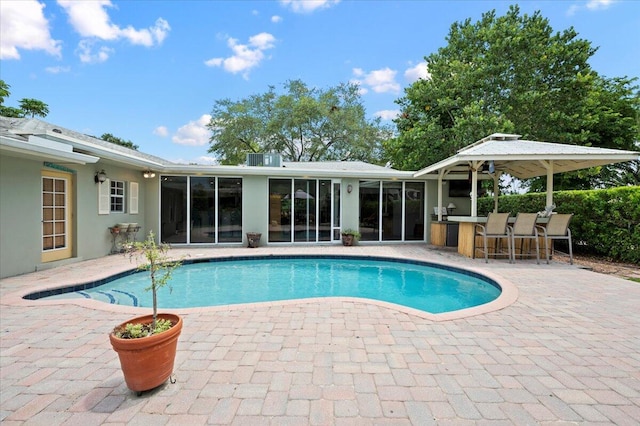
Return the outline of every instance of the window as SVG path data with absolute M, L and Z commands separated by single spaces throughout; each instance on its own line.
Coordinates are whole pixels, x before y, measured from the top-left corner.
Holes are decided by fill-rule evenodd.
M 110 183 L 110 212 L 119 212 L 124 213 L 125 209 L 125 181 L 115 181 L 111 180 Z

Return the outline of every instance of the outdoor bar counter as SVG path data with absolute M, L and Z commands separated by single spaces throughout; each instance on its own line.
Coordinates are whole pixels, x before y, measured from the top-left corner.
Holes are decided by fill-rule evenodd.
M 459 223 L 458 234 L 458 253 L 467 257 L 474 258 L 474 248 L 483 246 L 481 239 L 474 246 L 475 230 L 475 224 L 485 224 L 488 217 L 476 216 L 448 216 L 446 221 Z M 539 217 L 536 222 L 538 224 L 545 224 L 548 222 L 548 218 Z M 509 223 L 512 224 L 515 220 L 515 216 L 509 218 Z

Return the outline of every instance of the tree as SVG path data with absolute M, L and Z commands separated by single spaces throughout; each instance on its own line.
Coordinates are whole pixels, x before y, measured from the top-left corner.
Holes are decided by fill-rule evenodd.
M 10 90 L 9 92 L 10 86 L 4 80 L 0 80 L 0 116 L 10 117 L 14 118 L 18 118 L 23 116 L 23 111 L 17 108 L 4 106 L 4 99 L 10 96 Z
M 20 109 L 24 111 L 24 115 L 30 115 L 32 118 L 36 116 L 45 117 L 47 116 L 49 112 L 48 105 L 43 102 L 36 99 L 28 98 L 24 98 L 19 101 Z
M 4 99 L 10 95 L 10 90 L 9 92 L 10 86 L 4 80 L 0 80 L 0 105 L 4 105 Z
M 381 157 L 381 142 L 391 136 L 391 131 L 380 124 L 380 118 L 369 121 L 365 118 L 365 111 L 360 98 L 358 86 L 351 84 L 340 84 L 325 90 L 309 87 L 300 80 L 291 80 L 284 84 L 285 94 L 277 94 L 273 86 L 264 94 L 254 95 L 236 102 L 226 99 L 215 102 L 208 127 L 212 133 L 210 152 L 218 155 L 222 164 L 237 164 L 245 162 L 246 153 L 272 152 L 281 153 L 285 160 L 296 161 L 360 160 L 379 164 Z
M 125 140 L 121 138 L 115 136 L 109 133 L 105 133 L 99 138 L 105 141 L 126 147 L 135 150 L 136 150 L 140 147 L 129 140 Z
M 397 169 L 418 169 L 453 155 L 459 149 L 494 132 L 517 133 L 528 139 L 574 144 L 630 149 L 638 138 L 638 96 L 632 79 L 605 79 L 592 70 L 587 61 L 596 51 L 589 42 L 578 38 L 573 28 L 554 34 L 547 20 L 538 13 L 521 16 L 518 6 L 511 6 L 505 17 L 496 17 L 495 11 L 485 13 L 478 22 L 453 23 L 447 38 L 448 45 L 426 57 L 431 77 L 416 82 L 405 90 L 405 96 L 396 101 L 401 107 L 401 113 L 395 121 L 399 136 L 384 142 L 385 154 Z

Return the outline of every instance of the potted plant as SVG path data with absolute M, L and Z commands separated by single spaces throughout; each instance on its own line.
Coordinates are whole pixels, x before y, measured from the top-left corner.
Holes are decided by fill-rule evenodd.
M 246 234 L 249 248 L 255 248 L 259 246 L 260 241 L 261 237 L 261 233 L 255 232 L 247 232 Z
M 142 255 L 146 262 L 139 264 L 137 269 L 148 271 L 150 279 L 150 286 L 144 289 L 152 293 L 153 309 L 152 314 L 133 318 L 115 327 L 109 336 L 112 347 L 118 354 L 125 381 L 129 389 L 138 393 L 155 388 L 165 382 L 172 375 L 178 339 L 183 325 L 182 317 L 174 314 L 164 313 L 157 314 L 157 290 L 167 285 L 172 276 L 172 272 L 182 264 L 182 260 L 169 260 L 167 253 L 169 246 L 165 244 L 156 244 L 153 232 L 149 232 L 147 239 L 141 242 L 131 242 L 126 244 L 125 249 L 127 254 L 132 258 Z
M 342 240 L 344 246 L 352 246 L 356 241 L 360 239 L 361 235 L 359 231 L 354 229 L 346 229 L 341 232 Z

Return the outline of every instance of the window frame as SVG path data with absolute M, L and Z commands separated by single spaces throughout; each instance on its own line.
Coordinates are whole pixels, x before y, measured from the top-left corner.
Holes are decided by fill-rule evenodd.
M 126 213 L 126 182 L 118 180 L 110 180 L 109 185 L 109 209 L 110 213 Z M 116 193 L 119 190 L 121 190 L 121 194 Z M 117 187 L 121 184 L 121 188 Z M 117 208 L 121 205 L 121 209 Z M 114 193 L 114 189 L 117 191 Z M 119 199 L 120 203 L 117 202 Z

